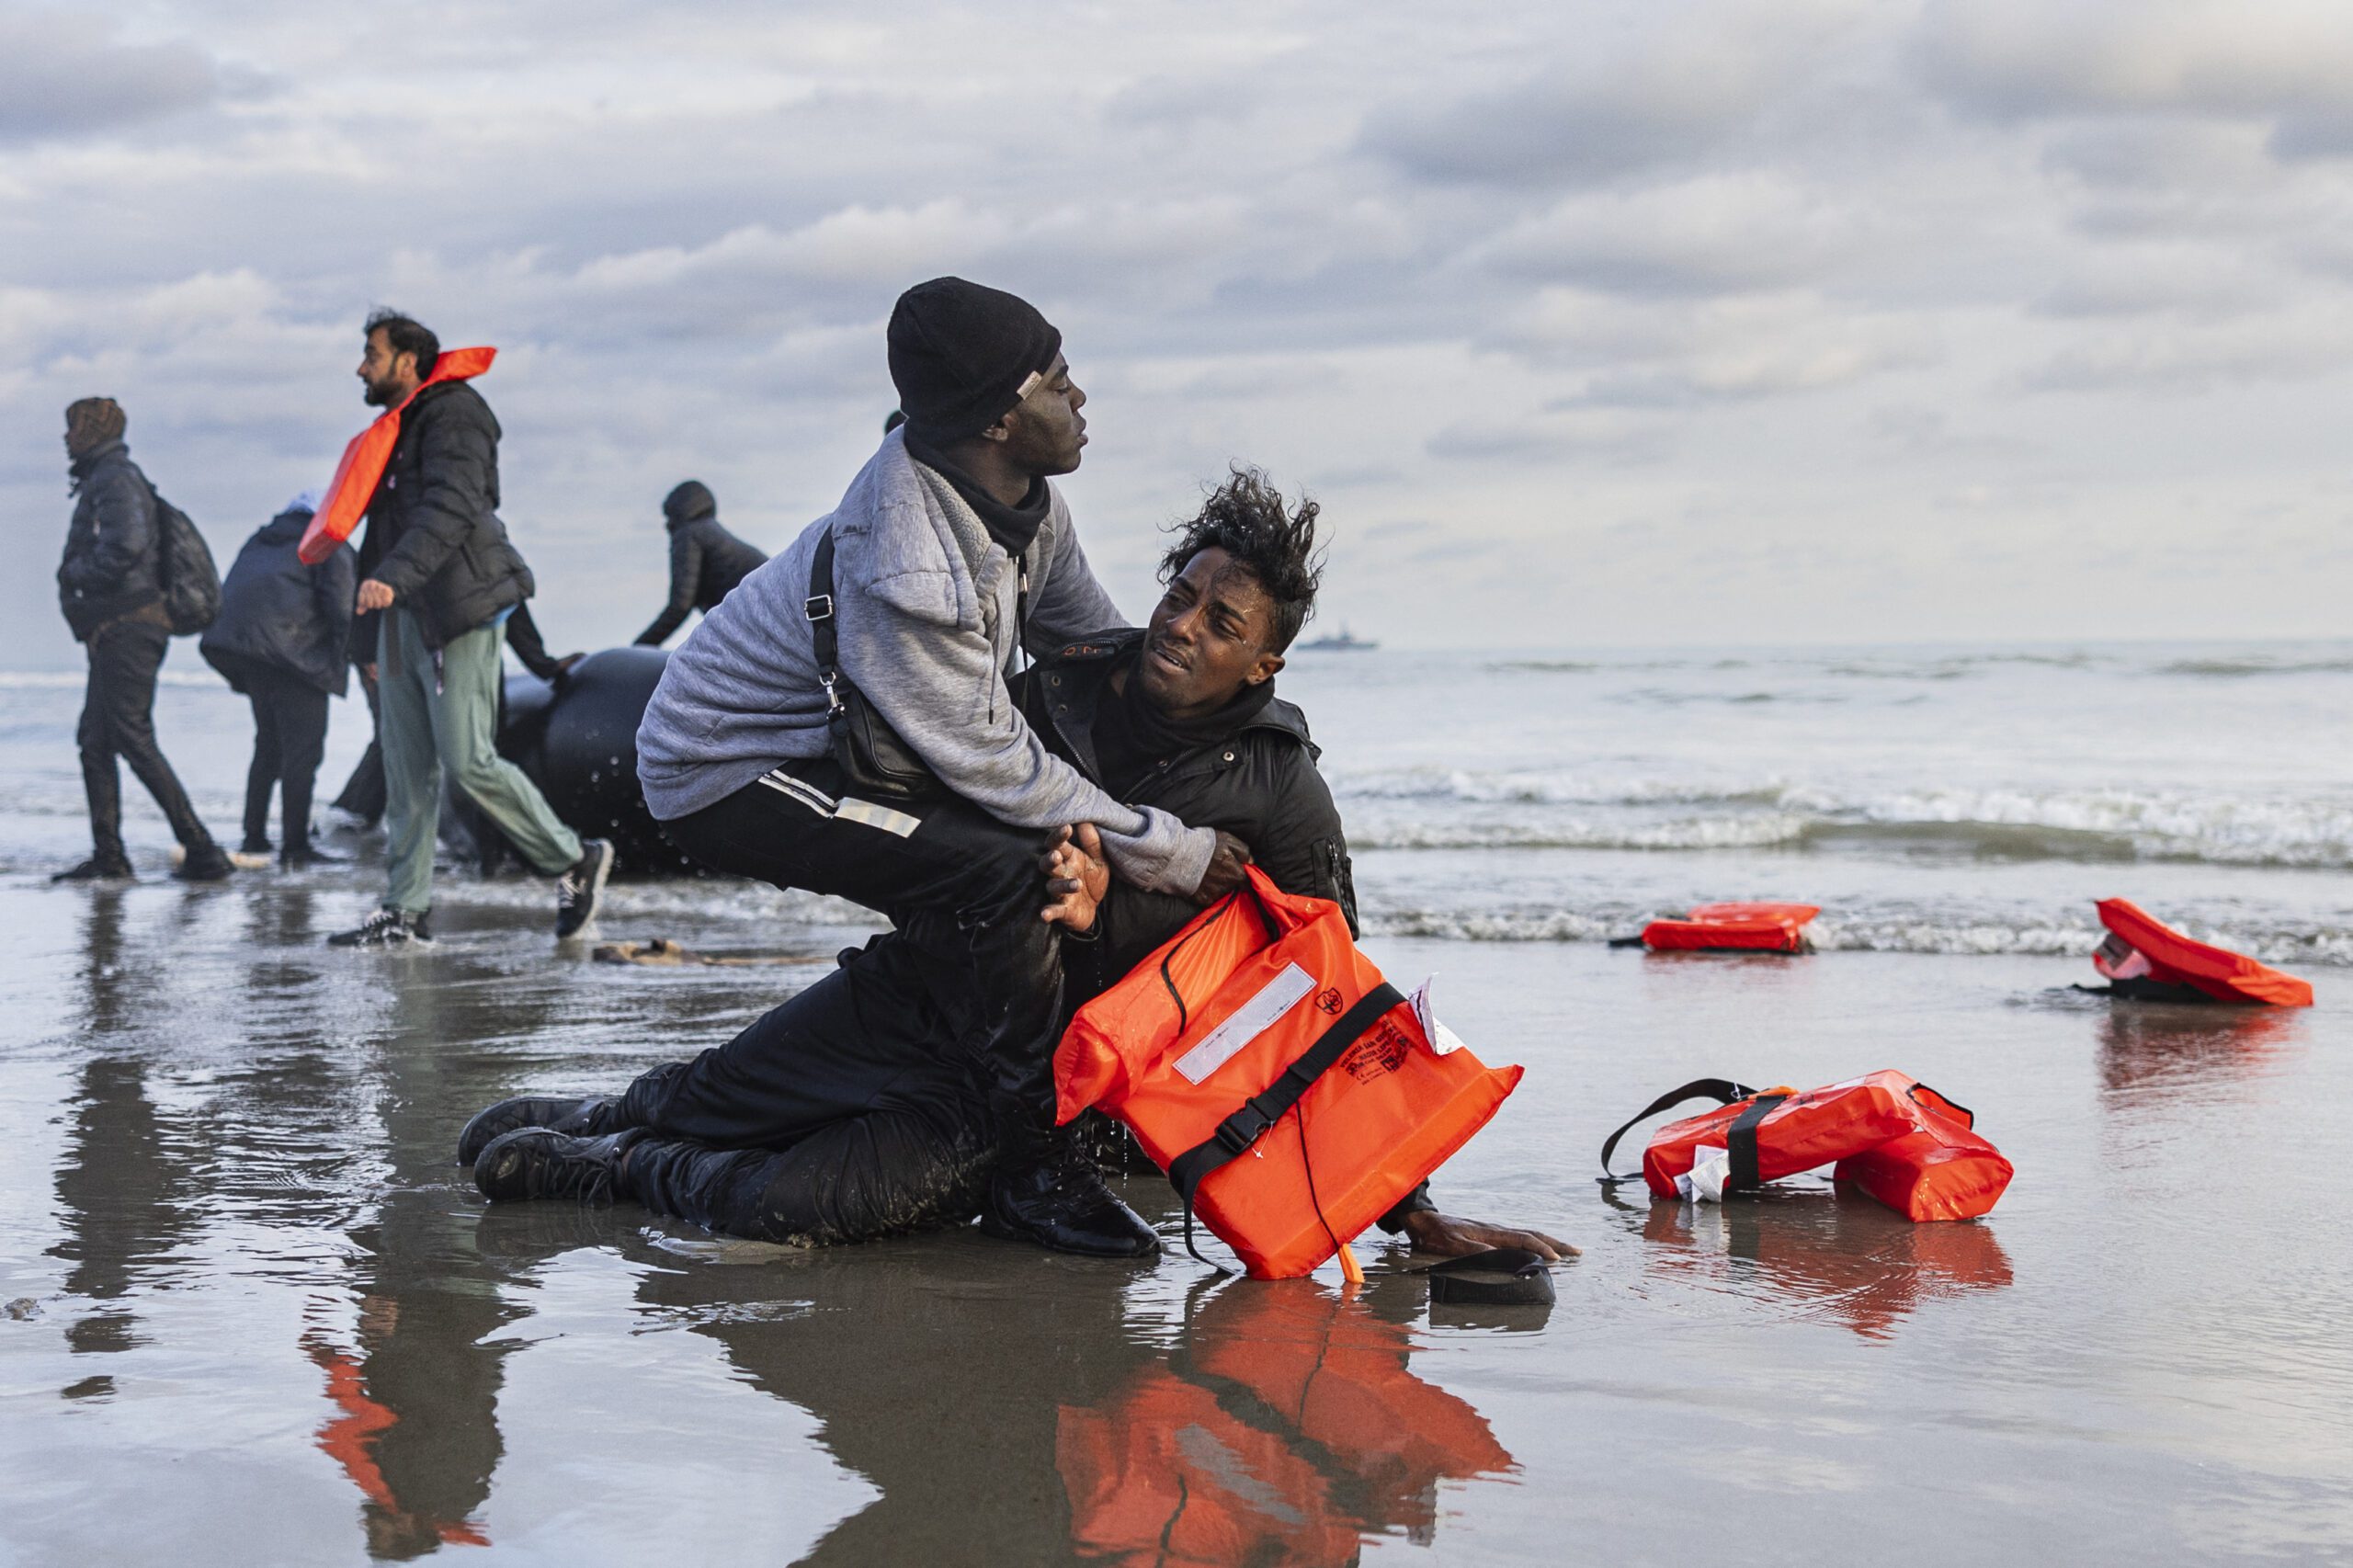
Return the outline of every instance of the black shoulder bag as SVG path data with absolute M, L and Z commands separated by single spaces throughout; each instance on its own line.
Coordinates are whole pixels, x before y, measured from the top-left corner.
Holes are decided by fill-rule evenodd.
M 813 632 L 813 652 L 828 704 L 827 722 L 833 754 L 851 790 L 859 795 L 905 801 L 924 799 L 940 792 L 942 786 L 928 767 L 840 671 L 834 597 L 834 538 L 830 528 L 821 536 L 813 555 L 809 593 L 803 609 Z

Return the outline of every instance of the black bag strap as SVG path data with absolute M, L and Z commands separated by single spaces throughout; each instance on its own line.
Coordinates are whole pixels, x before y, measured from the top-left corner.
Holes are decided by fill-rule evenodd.
M 838 642 L 835 619 L 834 578 L 834 536 L 830 526 L 822 534 L 813 552 L 808 595 L 804 601 L 804 614 L 812 628 L 813 653 L 828 702 L 829 716 L 841 713 L 845 705 L 839 694 Z
M 1183 1205 L 1185 1247 L 1199 1263 L 1222 1268 L 1199 1254 L 1193 1237 L 1193 1213 L 1198 1188 L 1208 1176 L 1247 1152 L 1264 1133 L 1293 1108 L 1323 1074 L 1382 1017 L 1406 1000 L 1392 985 L 1383 981 L 1338 1017 L 1271 1084 L 1220 1123 L 1212 1137 L 1173 1159 L 1166 1173 Z
M 1600 1160 L 1605 1174 L 1597 1179 L 1606 1185 L 1634 1179 L 1632 1174 L 1619 1176 L 1609 1172 L 1609 1161 L 1623 1134 L 1641 1122 L 1691 1099 L 1708 1097 L 1723 1106 L 1755 1095 L 1757 1091 L 1733 1081 L 1717 1078 L 1706 1078 L 1693 1081 L 1664 1094 L 1608 1135 L 1602 1147 Z
M 1727 1132 L 1728 1174 L 1724 1190 L 1752 1190 L 1762 1185 L 1758 1173 L 1757 1150 L 1757 1130 L 1760 1123 L 1791 1096 L 1785 1093 L 1770 1093 L 1759 1095 L 1739 1113 Z

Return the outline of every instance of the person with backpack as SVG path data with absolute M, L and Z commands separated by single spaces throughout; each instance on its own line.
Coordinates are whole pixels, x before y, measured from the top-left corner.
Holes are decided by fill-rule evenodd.
M 281 809 L 280 866 L 289 870 L 343 858 L 321 853 L 310 842 L 311 801 L 327 731 L 329 698 L 346 696 L 348 682 L 347 655 L 356 586 L 355 551 L 345 544 L 317 566 L 301 563 L 296 549 L 318 506 L 315 494 L 307 492 L 292 500 L 246 541 L 226 576 L 220 612 L 199 643 L 201 653 L 253 706 L 256 739 L 245 787 L 243 852 L 268 854 L 267 820 L 273 786 L 279 790 Z
M 51 880 L 61 881 L 127 880 L 134 876 L 120 834 L 120 788 L 117 758 L 126 761 L 164 812 L 185 855 L 174 876 L 191 882 L 225 880 L 233 867 L 203 824 L 157 743 L 152 716 L 157 676 L 173 634 L 199 630 L 219 593 L 210 558 L 187 518 L 164 502 L 127 451 L 125 411 L 113 399 L 90 396 L 68 406 L 64 439 L 76 504 L 57 577 L 63 613 L 74 636 L 88 650 L 89 681 L 77 734 L 94 844 L 93 856 Z

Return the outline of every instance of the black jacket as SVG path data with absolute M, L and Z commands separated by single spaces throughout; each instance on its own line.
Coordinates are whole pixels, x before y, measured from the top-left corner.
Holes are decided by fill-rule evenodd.
M 347 687 L 347 650 L 353 616 L 357 577 L 355 552 L 346 545 L 316 567 L 302 565 L 296 549 L 313 514 L 297 510 L 279 514 L 247 540 L 223 580 L 221 609 L 199 641 L 199 651 L 238 690 L 244 690 L 244 672 L 256 665 L 284 672 L 331 696 L 344 696 Z
M 1191 826 L 1222 829 L 1246 843 L 1261 869 L 1285 892 L 1336 900 L 1356 932 L 1357 914 L 1350 862 L 1339 813 L 1315 765 L 1319 754 L 1300 709 L 1278 698 L 1227 739 L 1165 760 L 1128 803 L 1167 811 Z M 1020 680 L 1025 716 L 1051 747 L 1099 783 L 1091 729 L 1110 673 L 1142 644 L 1141 631 L 1112 631 L 1045 655 Z M 1117 881 L 1098 911 L 1093 940 L 1064 944 L 1069 973 L 1080 997 L 1105 990 L 1199 912 L 1190 901 Z
M 157 518 L 153 491 L 120 439 L 117 438 L 72 463 L 75 506 L 57 577 L 62 610 L 76 640 L 85 641 L 97 627 L 161 600 Z
M 358 578 L 381 580 L 395 590 L 395 607 L 417 616 L 426 646 L 438 648 L 532 596 L 534 581 L 494 512 L 500 499 L 496 450 L 501 429 L 481 395 L 464 381 L 442 381 L 419 390 L 404 412 L 400 436 L 370 503 L 357 566 Z M 358 618 L 352 633 L 355 660 L 371 662 L 377 629 L 375 617 Z
M 638 645 L 659 646 L 682 624 L 690 611 L 713 609 L 744 577 L 768 559 L 765 552 L 742 540 L 722 527 L 714 514 L 705 513 L 692 518 L 670 521 L 670 597 L 665 608 L 635 641 Z

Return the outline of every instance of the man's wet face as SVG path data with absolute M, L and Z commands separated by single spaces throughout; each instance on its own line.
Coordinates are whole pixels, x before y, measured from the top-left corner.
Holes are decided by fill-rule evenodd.
M 364 355 L 357 372 L 364 386 L 364 402 L 370 406 L 390 407 L 397 405 L 414 390 L 416 379 L 414 355 L 394 355 L 383 328 L 377 328 L 367 335 Z
M 1149 702 L 1166 716 L 1187 719 L 1214 712 L 1234 698 L 1247 682 L 1270 677 L 1283 662 L 1267 649 L 1274 629 L 1274 605 L 1256 576 L 1222 549 L 1209 548 L 1199 551 L 1170 583 L 1150 618 L 1136 674 Z
M 1066 358 L 1058 353 L 1040 381 L 1016 407 L 1017 417 L 1008 420 L 1006 457 L 1024 472 L 1046 477 L 1074 472 L 1080 465 L 1086 422 L 1080 412 L 1086 401 L 1085 392 L 1072 381 Z

